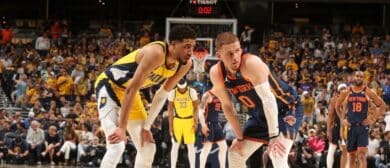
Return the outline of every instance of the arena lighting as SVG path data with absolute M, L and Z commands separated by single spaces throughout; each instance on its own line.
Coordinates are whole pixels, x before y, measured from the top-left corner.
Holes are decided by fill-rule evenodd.
M 106 5 L 106 0 L 98 0 L 98 4 L 104 6 Z

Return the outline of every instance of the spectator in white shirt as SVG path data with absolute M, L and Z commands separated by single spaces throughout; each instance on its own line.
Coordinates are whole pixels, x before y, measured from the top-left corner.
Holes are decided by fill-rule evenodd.
M 41 58 L 45 58 L 47 55 L 50 48 L 50 38 L 49 40 L 48 35 L 45 31 L 42 36 L 38 37 L 35 44 L 35 48 L 38 52 Z

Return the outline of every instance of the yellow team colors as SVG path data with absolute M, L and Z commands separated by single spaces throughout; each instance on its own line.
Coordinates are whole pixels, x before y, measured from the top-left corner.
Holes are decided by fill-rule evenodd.
M 118 101 L 117 104 L 120 105 L 124 97 L 125 93 L 125 89 L 130 83 L 137 68 L 138 64 L 136 61 L 136 56 L 141 49 L 138 49 L 121 58 L 113 64 L 106 69 L 105 72 L 100 74 L 97 79 L 95 83 L 96 88 L 101 81 L 108 79 L 109 84 L 112 89 L 113 93 L 108 93 L 111 95 L 116 97 L 112 99 Z M 163 62 L 161 62 L 161 65 L 152 72 L 144 83 L 141 89 L 150 87 L 154 85 L 160 84 L 170 77 L 174 75 L 179 68 L 179 62 L 177 61 L 174 67 L 169 70 L 166 66 L 166 59 L 168 52 L 168 46 L 165 42 L 160 41 L 156 41 L 148 44 L 149 45 L 153 45 L 157 44 L 162 46 L 164 50 L 165 56 Z M 133 105 L 129 114 L 129 120 L 144 120 L 147 118 L 147 114 L 143 105 L 139 91 L 138 93 L 137 91 L 134 101 Z
M 182 140 L 184 141 L 184 144 L 194 144 L 195 142 L 194 117 L 194 112 L 193 101 L 190 95 L 190 88 L 187 88 L 187 91 L 183 93 L 180 93 L 176 87 L 175 92 L 175 96 L 173 101 L 175 112 L 175 116 L 173 120 L 173 126 L 174 136 L 175 140 L 179 143 L 183 143 Z

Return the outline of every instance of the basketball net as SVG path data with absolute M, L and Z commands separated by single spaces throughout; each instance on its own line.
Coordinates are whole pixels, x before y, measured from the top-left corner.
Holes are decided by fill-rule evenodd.
M 206 58 L 205 60 L 205 58 L 210 54 L 208 50 L 207 49 L 202 47 L 197 49 L 192 53 L 194 54 L 192 58 L 193 58 L 194 67 L 193 70 L 196 73 L 200 73 L 205 72 L 204 66 Z

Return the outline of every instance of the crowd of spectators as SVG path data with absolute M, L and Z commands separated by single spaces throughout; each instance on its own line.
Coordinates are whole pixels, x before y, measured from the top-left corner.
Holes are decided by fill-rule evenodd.
M 5 25 L 1 31 L 2 37 L 2 46 L 0 52 L 0 70 L 1 86 L 6 94 L 12 101 L 13 105 L 29 111 L 27 118 L 23 118 L 20 111 L 10 114 L 4 108 L 0 112 L 0 158 L 10 163 L 33 164 L 69 164 L 98 165 L 105 150 L 105 138 L 98 119 L 96 97 L 93 90 L 96 77 L 109 65 L 122 56 L 152 41 L 161 39 L 158 33 L 151 31 L 153 21 L 140 26 L 136 32 L 116 31 L 104 24 L 96 33 L 100 36 L 72 35 L 70 27 L 66 23 L 55 21 L 30 43 L 12 42 L 12 29 Z M 260 48 L 259 55 L 279 77 L 295 88 L 301 94 L 304 107 L 304 121 L 290 158 L 295 167 L 304 167 L 323 166 L 325 153 L 327 149 L 326 128 L 329 101 L 340 83 L 352 84 L 352 71 L 361 70 L 365 73 L 365 83 L 386 101 L 388 114 L 390 111 L 390 36 L 366 36 L 362 25 L 348 36 L 335 36 L 325 27 L 318 38 L 291 37 L 282 35 L 271 35 Z M 383 117 L 378 122 L 370 127 L 371 132 L 368 158 L 374 158 L 373 164 L 379 165 L 390 162 L 389 149 L 390 133 L 385 131 L 385 123 Z M 157 118 L 152 128 L 158 146 L 154 164 L 167 165 L 170 139 L 167 127 L 167 117 L 164 113 Z M 209 86 L 207 73 L 190 72 L 186 77 L 189 82 L 201 95 Z M 121 164 L 130 166 L 134 158 L 135 150 L 130 138 Z M 146 90 L 142 96 L 147 107 L 153 92 Z

